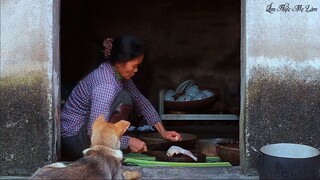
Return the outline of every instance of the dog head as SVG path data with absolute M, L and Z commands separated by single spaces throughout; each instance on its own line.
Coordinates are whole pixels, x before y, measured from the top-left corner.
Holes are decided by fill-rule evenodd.
M 130 122 L 124 120 L 120 120 L 120 121 L 114 124 L 106 122 L 106 121 L 103 115 L 100 115 L 95 121 L 92 127 L 92 131 L 91 144 L 92 147 L 96 145 L 108 146 L 109 147 L 113 149 L 120 149 L 120 139 L 122 135 L 123 135 L 130 125 Z

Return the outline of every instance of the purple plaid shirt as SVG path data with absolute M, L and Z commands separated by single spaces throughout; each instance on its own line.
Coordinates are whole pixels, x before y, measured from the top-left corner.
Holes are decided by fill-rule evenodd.
M 77 134 L 82 126 L 87 122 L 87 128 L 89 137 L 91 137 L 92 132 L 91 128 L 95 119 L 102 113 L 108 121 L 111 115 L 110 108 L 118 93 L 123 89 L 127 90 L 132 97 L 136 110 L 141 113 L 149 125 L 151 126 L 161 121 L 157 112 L 150 102 L 144 97 L 131 80 L 123 81 L 119 80 L 114 69 L 110 63 L 104 63 L 78 83 L 78 85 L 74 88 L 65 105 L 61 113 L 61 137 L 64 138 L 73 136 Z M 125 149 L 128 147 L 129 137 L 127 136 L 122 136 L 121 141 L 121 149 Z

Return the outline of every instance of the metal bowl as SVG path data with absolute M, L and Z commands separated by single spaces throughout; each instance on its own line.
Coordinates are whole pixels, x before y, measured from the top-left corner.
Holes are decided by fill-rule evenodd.
M 179 84 L 175 91 L 175 94 L 173 95 L 176 95 L 184 92 L 188 87 L 192 86 L 195 82 L 194 80 L 187 80 Z

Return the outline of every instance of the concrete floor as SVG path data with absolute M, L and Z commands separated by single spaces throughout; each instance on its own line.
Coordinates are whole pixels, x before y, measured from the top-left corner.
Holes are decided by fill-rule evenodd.
M 239 166 L 227 167 L 200 167 L 202 168 L 196 167 L 145 167 L 129 166 L 125 166 L 124 169 L 131 170 L 139 170 L 142 175 L 141 179 L 207 179 L 205 180 L 212 179 L 259 179 L 259 177 L 257 176 L 246 176 L 242 174 L 241 173 L 240 168 Z
M 246 176 L 241 173 L 239 166 L 225 167 L 200 167 L 202 168 L 196 167 L 145 167 L 133 166 L 122 166 L 126 170 L 136 170 L 140 172 L 142 176 L 140 179 L 207 179 L 205 180 L 212 179 L 259 179 L 259 176 Z M 28 179 L 29 177 L 2 176 L 1 176 L 0 179 Z

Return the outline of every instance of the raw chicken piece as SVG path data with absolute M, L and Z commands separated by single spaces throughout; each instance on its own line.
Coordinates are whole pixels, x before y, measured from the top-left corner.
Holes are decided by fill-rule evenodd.
M 186 155 L 190 157 L 195 161 L 197 161 L 197 157 L 194 156 L 190 151 L 177 146 L 171 146 L 167 151 L 166 155 L 169 157 L 171 157 L 176 154 L 182 154 Z

